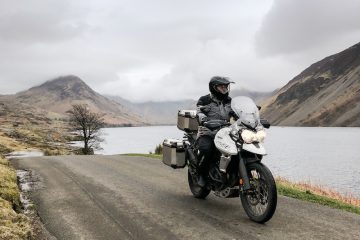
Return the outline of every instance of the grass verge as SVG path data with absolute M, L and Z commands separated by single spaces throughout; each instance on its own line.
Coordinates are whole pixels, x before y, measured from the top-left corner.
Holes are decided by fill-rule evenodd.
M 320 186 L 316 186 L 306 183 L 293 183 L 283 178 L 277 177 L 276 181 L 278 192 L 281 195 L 316 203 L 334 208 L 339 209 L 358 214 L 360 215 L 360 199 L 352 196 L 345 196 L 334 191 L 329 190 L 324 188 Z
M 17 184 L 17 179 L 15 170 L 10 167 L 8 161 L 0 157 L 0 239 L 6 240 L 27 239 L 33 239 L 33 235 L 32 233 L 30 219 L 23 214 L 18 213 L 14 210 L 20 210 L 20 197 L 19 190 Z

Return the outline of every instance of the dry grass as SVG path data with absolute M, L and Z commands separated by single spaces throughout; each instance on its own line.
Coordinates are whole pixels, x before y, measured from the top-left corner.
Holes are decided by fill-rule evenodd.
M 5 240 L 29 239 L 32 239 L 32 233 L 30 221 L 25 215 L 16 213 L 11 207 L 11 204 L 7 201 L 1 198 L 0 199 L 0 239 Z
M 29 148 L 26 145 L 16 140 L 4 135 L 5 134 L 0 132 L 0 144 L 2 147 L 3 151 L 1 152 L 0 153 L 2 154 L 7 153 L 12 151 L 16 151 L 25 149 Z
M 356 197 L 351 194 L 342 194 L 333 190 L 324 187 L 320 185 L 313 184 L 305 182 L 301 182 L 293 183 L 286 179 L 281 177 L 277 177 L 276 180 L 277 184 L 280 184 L 284 186 L 304 191 L 304 192 L 314 194 L 321 196 L 327 197 L 331 199 L 337 200 L 343 203 L 352 205 L 353 206 L 360 207 L 360 198 Z
M 2 165 L 9 166 L 9 162 L 5 159 L 1 157 L 0 158 L 0 167 Z
M 54 129 L 49 126 L 43 126 L 45 125 L 37 126 L 25 125 L 21 125 L 15 128 L 11 126 L 3 126 L 0 130 L 0 154 L 6 154 L 13 151 L 26 151 L 37 150 L 43 151 L 47 155 L 65 155 L 69 154 L 73 151 L 73 147 L 69 146 L 67 143 L 67 131 L 64 129 Z
M 15 170 L 11 168 L 5 159 L 1 158 L 0 171 L 0 198 L 1 198 L 12 203 L 14 208 L 19 208 L 20 206 L 20 197 L 17 184 L 17 178 Z
M 52 118 L 47 117 L 47 112 L 39 112 L 34 109 L 31 109 L 20 104 L 15 101 L 11 101 L 4 99 L 0 103 L 0 110 L 2 110 L 2 114 L 0 117 L 0 154 L 5 154 L 11 151 L 15 151 L 38 150 L 43 151 L 48 150 L 48 155 L 61 154 L 70 154 L 73 149 L 67 145 L 68 140 L 69 130 L 66 121 L 54 117 Z
M 25 112 L 16 108 L 11 105 L 0 103 L 0 109 L 2 109 L 2 114 L 0 117 L 0 240 L 28 239 L 34 239 L 34 235 L 29 218 L 23 214 L 17 213 L 21 210 L 20 195 L 17 182 L 16 172 L 2 156 L 13 151 L 24 151 L 39 150 L 44 152 L 48 155 L 71 154 L 72 148 L 67 145 L 67 131 L 65 122 L 52 120 L 45 117 L 35 115 L 30 112 Z
M 51 156 L 64 155 L 68 155 L 69 153 L 70 152 L 63 149 L 45 149 L 44 151 L 44 155 L 47 156 Z
M 20 209 L 20 197 L 18 188 L 17 183 L 16 174 L 15 170 L 11 168 L 6 160 L 0 157 L 0 239 L 5 240 L 30 239 L 33 237 L 29 218 L 22 214 L 17 213 L 14 209 Z

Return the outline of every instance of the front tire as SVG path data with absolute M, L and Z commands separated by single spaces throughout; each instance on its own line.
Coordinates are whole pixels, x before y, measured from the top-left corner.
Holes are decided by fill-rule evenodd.
M 261 163 L 253 163 L 246 166 L 250 182 L 251 189 L 247 191 L 240 191 L 240 198 L 244 209 L 249 218 L 253 221 L 260 223 L 266 222 L 271 219 L 276 209 L 277 203 L 277 193 L 275 181 L 270 171 L 266 166 Z
M 195 175 L 194 177 L 190 172 L 190 169 L 188 169 L 188 181 L 190 189 L 195 198 L 204 199 L 208 196 L 211 190 L 206 187 L 200 187 L 194 179 Z

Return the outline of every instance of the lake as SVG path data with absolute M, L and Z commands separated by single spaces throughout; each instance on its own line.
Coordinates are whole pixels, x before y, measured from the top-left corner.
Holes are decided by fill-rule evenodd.
M 275 176 L 281 176 L 293 181 L 304 181 L 314 184 L 318 184 L 327 188 L 332 188 L 344 194 L 351 193 L 355 196 L 360 197 L 360 149 L 359 144 L 360 132 L 360 128 L 340 128 L 296 127 L 271 127 L 267 132 L 267 137 L 264 144 L 267 150 L 268 155 L 264 157 L 263 163 L 267 165 Z M 164 138 L 176 138 L 181 139 L 183 135 L 182 131 L 178 130 L 176 126 L 152 126 L 150 127 L 140 127 L 106 128 L 102 129 L 106 142 L 102 143 L 103 150 L 95 153 L 102 154 L 137 153 L 145 153 L 154 152 L 155 147 L 162 142 Z

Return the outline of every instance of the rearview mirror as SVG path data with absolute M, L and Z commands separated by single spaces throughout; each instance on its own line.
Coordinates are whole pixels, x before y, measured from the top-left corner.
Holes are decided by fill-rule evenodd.
M 270 128 L 270 124 L 267 120 L 262 118 L 261 120 L 260 118 L 260 122 L 263 126 L 265 128 L 269 129 Z

